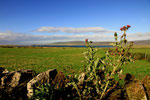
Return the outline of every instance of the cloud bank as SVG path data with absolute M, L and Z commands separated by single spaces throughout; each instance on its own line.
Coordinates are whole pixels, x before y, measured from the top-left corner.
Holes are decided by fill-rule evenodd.
M 10 32 L 10 31 L 8 32 L 0 32 L 0 44 L 14 44 L 23 45 L 21 44 L 25 45 L 24 44 L 28 45 L 33 44 L 43 44 L 55 42 L 71 41 L 84 41 L 85 38 L 87 38 L 93 41 L 97 41 L 98 40 L 103 41 L 107 41 L 109 39 L 110 41 L 113 36 L 108 35 L 110 36 L 108 36 L 103 34 L 94 34 L 90 35 L 84 34 L 86 35 L 81 34 L 67 35 L 43 35 L 27 34 Z
M 53 35 L 49 34 L 49 35 L 44 34 L 40 35 L 38 34 L 34 34 L 30 33 L 30 34 L 21 33 L 17 33 L 9 31 L 3 32 L 0 31 L 0 45 L 11 44 L 24 45 L 41 44 L 46 44 L 56 42 L 74 41 L 83 41 L 88 38 L 89 40 L 94 41 L 114 41 L 113 33 L 115 32 L 111 32 L 108 30 L 104 30 L 106 29 L 98 27 L 84 28 L 66 28 L 58 27 L 60 28 L 50 27 L 42 27 L 38 29 L 35 31 L 40 32 L 51 32 L 49 33 L 55 32 L 59 32 L 59 31 L 67 33 L 77 33 L 75 34 L 66 34 L 64 35 L 60 34 L 62 33 Z M 140 40 L 146 40 L 150 39 L 150 32 L 142 33 L 140 32 L 136 32 L 138 33 L 127 33 L 127 37 L 129 41 Z M 90 33 L 88 32 L 92 32 L 92 34 L 87 34 L 86 33 Z M 81 33 L 85 33 L 85 34 L 79 34 Z
M 45 32 L 52 33 L 57 32 L 72 33 L 111 33 L 115 31 L 113 31 L 104 29 L 103 27 L 83 27 L 79 28 L 65 27 L 41 27 L 37 29 L 36 28 L 35 32 Z

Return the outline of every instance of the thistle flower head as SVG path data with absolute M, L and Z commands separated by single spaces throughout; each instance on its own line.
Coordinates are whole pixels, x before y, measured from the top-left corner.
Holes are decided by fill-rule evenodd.
M 127 29 L 131 27 L 130 25 L 127 25 Z
M 88 39 L 85 39 L 86 44 L 88 41 Z
M 119 29 L 122 31 L 126 30 L 126 26 L 124 26 Z
M 120 30 L 122 31 L 123 29 L 121 26 Z
M 127 24 L 127 28 L 130 28 L 132 26 L 128 25 Z

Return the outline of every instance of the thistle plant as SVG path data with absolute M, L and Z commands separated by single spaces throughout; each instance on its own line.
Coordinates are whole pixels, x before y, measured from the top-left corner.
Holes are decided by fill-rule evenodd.
M 102 89 L 102 93 L 100 99 L 102 99 L 104 97 L 105 93 L 108 93 L 105 91 L 109 90 L 110 87 L 108 86 L 113 83 L 112 82 L 111 80 L 115 78 L 116 77 L 114 76 L 119 77 L 120 73 L 121 75 L 123 71 L 122 68 L 122 66 L 128 62 L 133 61 L 131 58 L 131 54 L 129 52 L 130 49 L 133 44 L 133 42 L 129 43 L 128 42 L 126 38 L 126 31 L 132 26 L 128 25 L 127 26 L 123 26 L 123 27 L 119 29 L 124 32 L 120 39 L 120 41 L 118 41 L 118 37 L 117 32 L 114 33 L 115 41 L 115 43 L 112 43 L 112 44 L 114 48 L 114 49 L 107 51 L 106 52 L 106 58 L 105 60 L 101 60 L 101 61 L 104 66 L 102 66 L 102 68 L 105 72 L 106 73 L 105 80 L 106 78 L 106 83 L 104 87 Z M 111 68 L 111 71 L 109 71 L 109 68 Z
M 87 38 L 85 41 L 87 49 L 87 50 L 84 54 L 86 66 L 84 66 L 84 71 L 86 78 L 85 77 L 83 81 L 82 79 L 82 84 L 78 82 L 80 81 L 76 77 L 76 81 L 73 81 L 68 84 L 71 85 L 76 89 L 77 93 L 79 96 L 80 100 L 83 99 L 88 99 L 92 98 L 89 96 L 97 97 L 94 99 L 102 99 L 106 96 L 108 92 L 112 90 L 112 88 L 116 86 L 117 80 L 114 78 L 119 78 L 119 76 L 123 73 L 122 66 L 128 62 L 132 61 L 129 51 L 133 43 L 128 43 L 127 39 L 126 38 L 126 31 L 132 26 L 128 25 L 121 28 L 119 29 L 124 32 L 123 33 L 123 34 L 120 38 L 120 42 L 118 39 L 118 35 L 116 31 L 114 34 L 115 42 L 113 43 L 112 44 L 114 48 L 107 50 L 105 54 L 105 57 L 100 57 L 96 58 L 95 55 L 97 49 L 94 48 L 90 45 L 91 41 L 89 42 Z M 81 87 L 83 88 L 80 88 Z

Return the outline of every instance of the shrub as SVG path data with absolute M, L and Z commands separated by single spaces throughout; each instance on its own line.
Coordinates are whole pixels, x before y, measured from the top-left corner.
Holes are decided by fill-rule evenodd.
M 150 62 L 150 54 L 148 54 L 146 59 L 147 59 L 148 62 Z
M 146 54 L 144 53 L 136 53 L 132 54 L 132 56 L 135 60 L 139 60 L 146 59 Z

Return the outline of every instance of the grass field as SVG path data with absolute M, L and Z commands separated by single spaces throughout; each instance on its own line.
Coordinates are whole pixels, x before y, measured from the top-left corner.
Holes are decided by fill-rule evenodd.
M 0 48 L 0 67 L 2 67 L 6 68 L 11 71 L 13 70 L 26 69 L 32 69 L 36 71 L 37 72 L 42 72 L 48 69 L 56 68 L 56 69 L 64 71 L 67 74 L 71 73 L 73 71 L 78 72 L 83 68 L 84 62 L 84 58 L 82 53 L 87 49 L 84 48 Z M 150 62 L 143 60 L 138 60 L 133 63 L 128 63 L 130 64 L 126 65 L 123 67 L 124 71 L 123 73 L 129 73 L 134 75 L 139 79 L 146 75 L 150 75 Z M 150 48 L 135 48 L 130 51 L 132 52 L 141 52 L 149 54 L 150 52 Z M 105 49 L 100 47 L 96 55 L 97 57 L 104 56 L 105 54 Z M 67 67 L 68 71 L 63 70 Z

